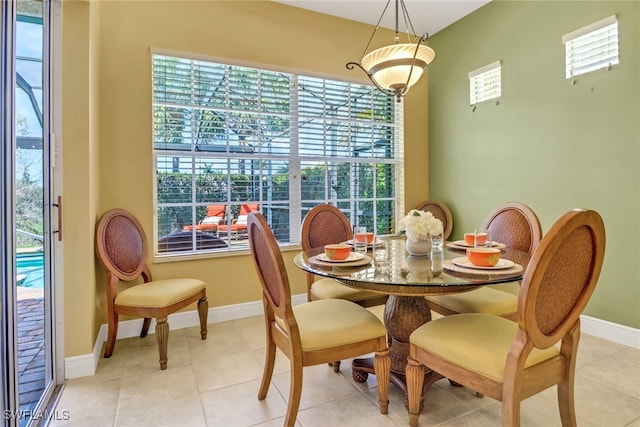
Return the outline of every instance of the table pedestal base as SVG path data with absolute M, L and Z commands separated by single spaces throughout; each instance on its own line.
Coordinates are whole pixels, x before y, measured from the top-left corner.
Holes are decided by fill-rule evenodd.
M 391 378 L 391 383 L 401 389 L 406 397 L 407 391 L 405 373 L 409 351 L 409 338 L 411 333 L 420 326 L 431 320 L 431 313 L 425 298 L 420 296 L 416 297 L 390 295 L 385 306 L 384 321 L 390 338 Z M 373 359 L 355 359 L 352 364 L 352 375 L 355 381 L 362 382 L 366 381 L 368 374 L 374 374 Z M 424 391 L 443 376 L 430 370 L 425 370 L 424 386 L 421 400 L 424 400 Z
M 355 381 L 360 382 L 364 382 L 368 379 L 368 374 L 374 374 L 373 362 L 373 358 L 368 358 L 364 359 L 354 359 L 352 363 L 352 376 Z M 421 397 L 421 410 L 423 405 L 426 390 L 435 382 L 444 377 L 443 376 L 432 370 L 425 368 L 425 375 L 423 385 L 423 389 Z M 407 404 L 407 394 L 406 377 L 404 372 L 402 373 L 392 371 L 390 377 L 390 382 L 400 389 L 403 393 L 405 397 L 405 407 Z

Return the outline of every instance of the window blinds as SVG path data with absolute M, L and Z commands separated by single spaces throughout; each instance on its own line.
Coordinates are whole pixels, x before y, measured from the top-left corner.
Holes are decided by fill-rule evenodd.
M 608 67 L 619 63 L 618 40 L 618 26 L 616 16 L 614 15 L 579 29 L 563 36 L 562 40 L 565 45 L 566 59 L 566 79 L 592 71 Z
M 470 85 L 470 105 L 474 105 L 481 102 L 501 97 L 501 61 L 497 61 L 472 71 L 468 74 Z
M 340 81 L 153 53 L 153 141 L 156 172 L 156 239 L 194 228 L 203 217 L 209 204 L 227 204 L 228 222 L 235 218 L 242 203 L 258 203 L 280 243 L 299 242 L 300 221 L 312 206 L 329 202 L 339 207 L 354 224 L 364 225 L 384 234 L 394 231 L 396 213 L 403 194 L 399 181 L 402 110 L 393 99 L 382 94 L 371 86 Z M 246 241 L 228 240 L 228 250 L 246 246 Z M 192 252 L 198 252 L 194 234 Z

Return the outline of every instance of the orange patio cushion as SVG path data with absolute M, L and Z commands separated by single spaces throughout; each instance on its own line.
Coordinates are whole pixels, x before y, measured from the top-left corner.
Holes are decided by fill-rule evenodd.
M 245 223 L 235 223 L 237 224 L 232 224 L 230 228 L 227 224 L 219 225 L 218 227 L 218 231 L 230 231 L 228 230 L 234 231 L 247 230 L 247 224 Z

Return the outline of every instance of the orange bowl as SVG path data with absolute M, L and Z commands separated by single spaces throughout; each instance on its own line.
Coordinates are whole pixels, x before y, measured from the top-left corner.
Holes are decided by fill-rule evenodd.
M 366 239 L 367 244 L 372 244 L 374 240 L 375 234 L 372 232 L 369 232 L 365 233 L 357 233 L 355 237 L 355 240 L 359 242 L 364 242 Z
M 469 245 L 473 246 L 474 244 L 474 239 L 476 238 L 476 234 L 474 233 L 465 233 L 464 236 L 464 240 L 467 245 Z M 487 234 L 485 233 L 477 233 L 477 243 L 478 245 L 482 245 L 486 244 L 487 240 Z
M 328 259 L 333 260 L 344 260 L 348 258 L 351 252 L 351 246 L 344 244 L 329 244 L 324 246 L 325 255 Z
M 474 265 L 484 267 L 490 267 L 494 266 L 499 262 L 501 253 L 500 249 L 494 248 L 479 247 L 477 248 L 469 248 L 466 250 L 466 254 L 469 261 Z

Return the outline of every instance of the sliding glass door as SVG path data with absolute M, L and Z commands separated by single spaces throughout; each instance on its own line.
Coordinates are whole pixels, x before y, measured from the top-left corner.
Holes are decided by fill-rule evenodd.
M 51 3 L 46 0 L 3 0 L 2 5 L 2 25 L 0 99 L 2 151 L 0 155 L 0 170 L 2 174 L 0 212 L 2 217 L 1 230 L 0 270 L 3 285 L 0 318 L 2 339 L 0 343 L 1 352 L 3 392 L 3 418 L 5 425 L 14 426 L 36 425 L 52 415 L 46 406 L 55 392 L 58 374 L 56 354 L 54 268 L 56 231 L 51 219 L 56 213 L 58 202 L 53 196 L 53 180 L 51 130 L 51 65 L 50 56 Z

